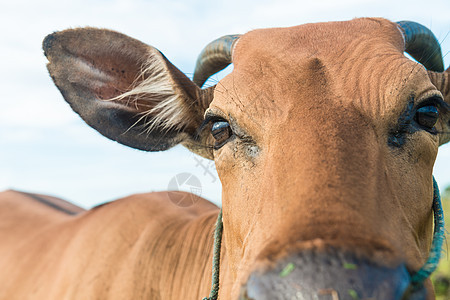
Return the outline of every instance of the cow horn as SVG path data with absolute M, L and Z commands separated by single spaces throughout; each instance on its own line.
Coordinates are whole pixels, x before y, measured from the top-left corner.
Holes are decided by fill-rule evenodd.
M 206 81 L 210 76 L 220 71 L 225 68 L 232 63 L 232 50 L 234 44 L 241 35 L 226 35 L 215 40 L 208 44 L 202 51 L 199 56 L 197 60 L 193 78 L 194 83 L 201 87 Z
M 437 72 L 443 72 L 444 68 L 443 59 L 439 42 L 430 29 L 418 23 L 410 21 L 401 21 L 397 23 L 404 33 L 405 41 L 405 51 L 420 63 L 424 65 L 429 70 Z

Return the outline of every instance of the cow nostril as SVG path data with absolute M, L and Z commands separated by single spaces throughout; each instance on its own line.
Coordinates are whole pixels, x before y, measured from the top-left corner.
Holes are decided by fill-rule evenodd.
M 246 285 L 241 289 L 240 300 L 299 299 L 370 299 L 409 300 L 422 300 L 426 298 L 426 290 L 422 288 L 409 289 L 410 275 L 403 264 L 392 268 L 377 265 L 368 260 L 355 258 L 351 255 L 339 253 L 332 254 L 324 253 L 305 252 L 290 256 L 277 263 L 275 267 L 265 271 L 256 271 L 251 274 Z

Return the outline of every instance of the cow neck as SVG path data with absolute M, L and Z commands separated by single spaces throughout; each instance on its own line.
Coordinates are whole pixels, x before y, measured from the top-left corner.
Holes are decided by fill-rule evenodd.
M 443 242 L 445 235 L 445 227 L 444 218 L 440 194 L 438 185 L 433 175 L 433 207 L 432 207 L 434 214 L 434 231 L 432 245 L 429 256 L 426 262 L 419 271 L 412 275 L 409 289 L 412 291 L 421 287 L 426 279 L 436 270 L 441 256 Z M 218 296 L 219 288 L 220 262 L 221 248 L 223 228 L 222 209 L 221 209 L 218 216 L 215 227 L 214 238 L 213 263 L 212 266 L 212 283 L 210 295 L 201 300 L 217 300 Z

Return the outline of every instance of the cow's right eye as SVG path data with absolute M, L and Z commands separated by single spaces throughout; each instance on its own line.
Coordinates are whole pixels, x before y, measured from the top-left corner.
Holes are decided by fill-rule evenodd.
M 225 121 L 217 121 L 212 124 L 211 131 L 211 133 L 214 138 L 216 142 L 214 146 L 215 149 L 218 149 L 222 147 L 228 140 L 233 134 L 229 123 Z
M 415 119 L 417 123 L 423 127 L 428 130 L 432 130 L 437 122 L 439 118 L 439 113 L 438 108 L 434 105 L 428 105 L 426 106 L 420 107 L 416 112 Z

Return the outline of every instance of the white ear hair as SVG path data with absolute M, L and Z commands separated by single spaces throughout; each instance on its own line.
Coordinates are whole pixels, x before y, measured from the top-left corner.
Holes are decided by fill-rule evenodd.
M 148 59 L 143 65 L 141 73 L 136 79 L 139 83 L 130 90 L 120 95 L 104 101 L 116 101 L 120 100 L 133 105 L 138 103 L 146 107 L 150 108 L 140 113 L 140 119 L 135 123 L 143 123 L 143 131 L 150 132 L 156 127 L 163 131 L 176 130 L 180 129 L 187 125 L 188 107 L 185 106 L 188 101 L 175 91 L 173 81 L 167 69 L 160 63 L 161 59 L 157 58 L 157 55 L 162 56 L 158 51 L 154 51 L 153 55 L 149 55 Z

